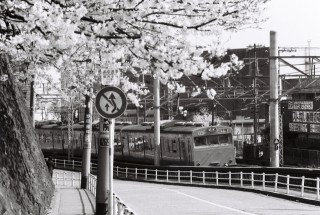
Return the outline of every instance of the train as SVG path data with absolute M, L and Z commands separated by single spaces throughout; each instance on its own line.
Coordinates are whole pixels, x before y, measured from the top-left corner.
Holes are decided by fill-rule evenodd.
M 201 123 L 172 120 L 165 120 L 160 122 L 160 165 L 167 165 L 202 166 L 231 166 L 236 165 L 236 150 L 233 141 L 233 132 L 231 127 L 225 126 L 205 126 Z M 145 122 L 141 124 L 132 124 L 128 122 L 115 122 L 114 150 L 114 161 L 144 164 L 153 164 L 155 151 L 154 138 L 154 124 L 151 122 Z M 84 140 L 84 127 L 83 123 L 74 124 L 72 129 L 66 125 L 60 125 L 55 123 L 45 125 L 37 124 L 36 130 L 37 137 L 41 145 L 42 150 L 45 155 L 59 156 L 63 155 L 69 157 L 82 156 L 82 151 Z M 93 123 L 92 130 L 91 154 L 93 158 L 97 157 L 99 145 L 99 123 Z

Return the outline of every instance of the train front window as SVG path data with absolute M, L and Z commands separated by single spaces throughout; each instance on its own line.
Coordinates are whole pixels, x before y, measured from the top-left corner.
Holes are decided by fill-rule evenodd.
M 206 139 L 208 138 L 204 137 L 196 137 L 194 138 L 195 146 L 202 146 L 206 145 Z
M 208 139 L 208 145 L 214 145 L 219 144 L 219 138 L 218 137 L 220 136 L 209 136 Z
M 230 143 L 230 135 L 226 134 L 221 134 L 219 135 L 215 135 L 203 137 L 196 137 L 194 138 L 195 146 L 199 146 L 212 145 L 226 144 Z
M 228 144 L 230 142 L 229 139 L 229 135 L 225 134 L 223 135 L 219 135 L 219 143 L 222 144 Z

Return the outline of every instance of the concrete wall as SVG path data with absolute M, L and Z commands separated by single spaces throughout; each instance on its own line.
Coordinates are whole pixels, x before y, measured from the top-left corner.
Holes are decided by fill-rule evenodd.
M 40 147 L 35 138 L 35 134 L 30 122 L 29 111 L 22 96 L 13 80 L 10 67 L 7 59 L 4 55 L 0 55 L 0 75 L 9 74 L 9 79 L 4 82 L 0 82 L 0 214 L 29 215 L 46 214 L 46 209 L 49 205 L 54 191 L 54 187 L 46 166 Z

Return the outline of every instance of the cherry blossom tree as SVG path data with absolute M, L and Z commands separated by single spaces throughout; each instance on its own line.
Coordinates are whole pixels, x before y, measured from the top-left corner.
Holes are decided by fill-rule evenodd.
M 206 61 L 201 57 L 201 53 L 206 49 L 212 58 L 219 59 L 226 54 L 220 43 L 220 36 L 225 31 L 234 31 L 244 28 L 258 26 L 264 19 L 261 15 L 268 0 L 138 0 L 90 0 L 80 2 L 76 0 L 6 0 L 0 2 L 0 48 L 11 55 L 12 61 L 17 64 L 28 63 L 28 75 L 55 72 L 60 72 L 65 82 L 64 90 L 67 91 L 71 85 L 84 94 L 88 94 L 88 86 L 100 81 L 100 70 L 107 69 L 120 71 L 120 85 L 134 103 L 138 105 L 138 95 L 147 93 L 140 84 L 130 82 L 128 76 L 152 75 L 171 88 L 182 92 L 185 87 L 175 82 L 184 75 L 189 76 L 196 75 L 200 76 L 205 80 L 225 75 L 229 69 L 240 69 L 242 63 L 234 56 L 230 56 L 230 62 L 225 63 Z M 203 38 L 211 38 L 205 45 L 194 42 Z M 215 91 L 211 89 L 206 89 L 209 98 L 214 98 Z

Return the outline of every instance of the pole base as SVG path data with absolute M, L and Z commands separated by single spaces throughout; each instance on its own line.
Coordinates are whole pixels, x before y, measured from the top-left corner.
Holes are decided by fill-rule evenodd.
M 96 203 L 96 211 L 95 215 L 107 215 L 107 204 L 105 203 Z
M 88 189 L 88 176 L 82 176 L 81 179 L 81 189 Z

